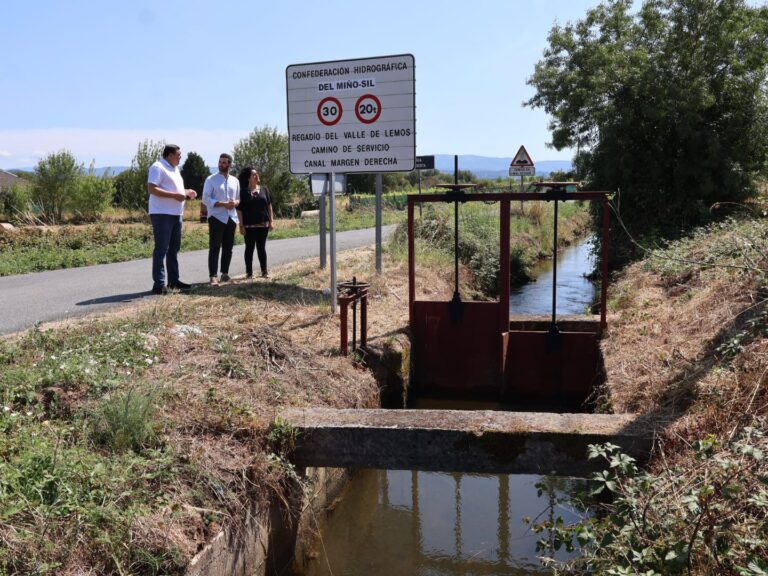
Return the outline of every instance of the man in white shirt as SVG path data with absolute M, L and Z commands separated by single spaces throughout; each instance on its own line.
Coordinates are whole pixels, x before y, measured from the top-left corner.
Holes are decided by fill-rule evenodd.
M 180 281 L 177 256 L 181 242 L 182 222 L 185 200 L 198 197 L 194 189 L 185 189 L 179 166 L 181 158 L 180 146 L 166 145 L 162 154 L 162 159 L 154 163 L 149 170 L 147 187 L 149 195 L 148 210 L 153 228 L 154 242 L 152 274 L 153 280 L 152 293 L 162 294 L 166 293 L 164 260 L 167 266 L 168 278 L 168 288 L 183 290 L 189 289 L 190 285 Z
M 221 251 L 221 281 L 230 281 L 229 266 L 231 261 L 235 234 L 238 222 L 237 208 L 240 198 L 240 188 L 238 179 L 228 174 L 233 162 L 232 156 L 223 152 L 218 159 L 218 173 L 210 176 L 205 181 L 202 200 L 207 208 L 209 231 L 209 249 L 208 262 L 210 281 L 211 285 L 218 285 L 219 252 Z

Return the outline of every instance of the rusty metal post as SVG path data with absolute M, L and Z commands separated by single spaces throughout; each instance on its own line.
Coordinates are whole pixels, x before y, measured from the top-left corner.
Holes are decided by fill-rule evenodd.
M 600 324 L 602 333 L 607 327 L 607 308 L 608 286 L 609 262 L 610 226 L 610 209 L 608 197 L 604 196 L 602 203 L 603 215 L 602 254 L 601 287 L 601 319 Z
M 348 318 L 348 299 L 344 296 L 339 296 L 340 312 L 340 346 L 342 355 L 348 355 L 348 328 L 347 324 Z
M 501 200 L 500 205 L 500 303 L 500 326 L 502 333 L 506 332 L 510 329 L 509 318 L 510 282 L 510 216 L 511 204 L 509 200 Z
M 363 293 L 361 300 L 361 329 L 360 344 L 362 348 L 367 348 L 367 308 L 368 298 L 367 300 L 368 293 L 366 288 Z
M 413 327 L 414 319 L 414 305 L 416 293 L 415 282 L 415 237 L 414 214 L 414 197 L 409 195 L 408 200 L 408 270 L 409 292 L 409 326 Z

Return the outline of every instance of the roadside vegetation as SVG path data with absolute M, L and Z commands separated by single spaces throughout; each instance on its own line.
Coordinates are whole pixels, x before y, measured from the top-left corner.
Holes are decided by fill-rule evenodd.
M 37 328 L 0 341 L 0 574 L 183 574 L 190 559 L 223 528 L 236 532 L 251 506 L 286 496 L 297 477 L 284 453 L 292 432 L 288 429 L 267 430 L 282 406 L 376 407 L 379 395 L 373 376 L 338 354 L 338 327 L 322 291 L 327 285 L 327 271 L 318 270 L 314 260 L 274 270 L 272 281 L 236 281 L 215 291 L 206 287 L 191 293 L 146 300 L 133 309 L 63 325 Z M 339 255 L 339 277 L 361 276 L 372 283 L 369 327 L 373 342 L 402 327 L 407 314 L 404 267 L 386 260 L 385 275 L 375 276 L 371 249 Z
M 739 215 L 695 230 L 684 238 L 645 251 L 645 258 L 624 270 L 610 290 L 608 332 L 602 344 L 607 381 L 598 404 L 608 411 L 637 413 L 641 419 L 660 431 L 649 466 L 643 467 L 611 445 L 593 447 L 590 457 L 602 460 L 607 468 L 593 479 L 593 496 L 600 498 L 587 505 L 590 516 L 574 527 L 548 523 L 537 528 L 557 531 L 556 546 L 581 545 L 581 555 L 568 565 L 558 567 L 559 573 L 673 575 L 677 574 L 757 576 L 768 573 L 768 198 L 744 206 Z
M 88 224 L 38 227 L 25 227 L 12 231 L 0 231 L 0 276 L 117 262 L 150 257 L 153 247 L 152 227 L 146 222 L 105 222 Z M 342 198 L 337 203 L 337 215 L 336 228 L 339 232 L 375 226 L 375 216 L 373 208 L 365 205 L 350 207 L 351 202 Z M 190 202 L 186 211 L 181 251 L 208 249 L 208 224 L 198 222 L 199 202 Z M 274 240 L 315 235 L 319 233 L 318 217 L 304 218 L 279 218 L 269 238 Z M 402 210 L 388 208 L 383 211 L 383 225 L 394 224 L 403 221 L 407 214 Z M 235 237 L 236 244 L 243 244 L 243 237 L 238 233 Z

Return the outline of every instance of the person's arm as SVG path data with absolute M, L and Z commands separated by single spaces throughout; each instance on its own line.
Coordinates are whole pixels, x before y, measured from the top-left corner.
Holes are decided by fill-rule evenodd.
M 245 234 L 245 230 L 243 218 L 243 212 L 238 207 L 237 212 L 239 224 L 239 229 L 240 233 L 244 236 Z
M 234 192 L 233 197 L 231 201 L 231 208 L 236 208 L 239 206 L 240 200 L 240 192 L 239 181 Z
M 147 182 L 147 186 L 148 194 L 164 198 L 170 198 L 182 202 L 189 198 L 194 198 L 196 194 L 195 190 L 188 189 L 183 192 L 175 192 L 163 189 L 151 182 Z
M 216 203 L 212 201 L 213 189 L 212 180 L 211 176 L 205 179 L 203 190 L 202 201 L 210 211 L 216 204 Z
M 272 206 L 271 199 L 268 205 L 269 220 L 269 224 L 268 229 L 271 231 L 274 227 L 274 215 Z

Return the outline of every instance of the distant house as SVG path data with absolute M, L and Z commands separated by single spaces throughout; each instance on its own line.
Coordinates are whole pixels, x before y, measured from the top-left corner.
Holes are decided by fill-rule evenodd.
M 0 191 L 10 189 L 14 184 L 23 183 L 24 181 L 16 175 L 9 172 L 4 171 L 0 170 Z

